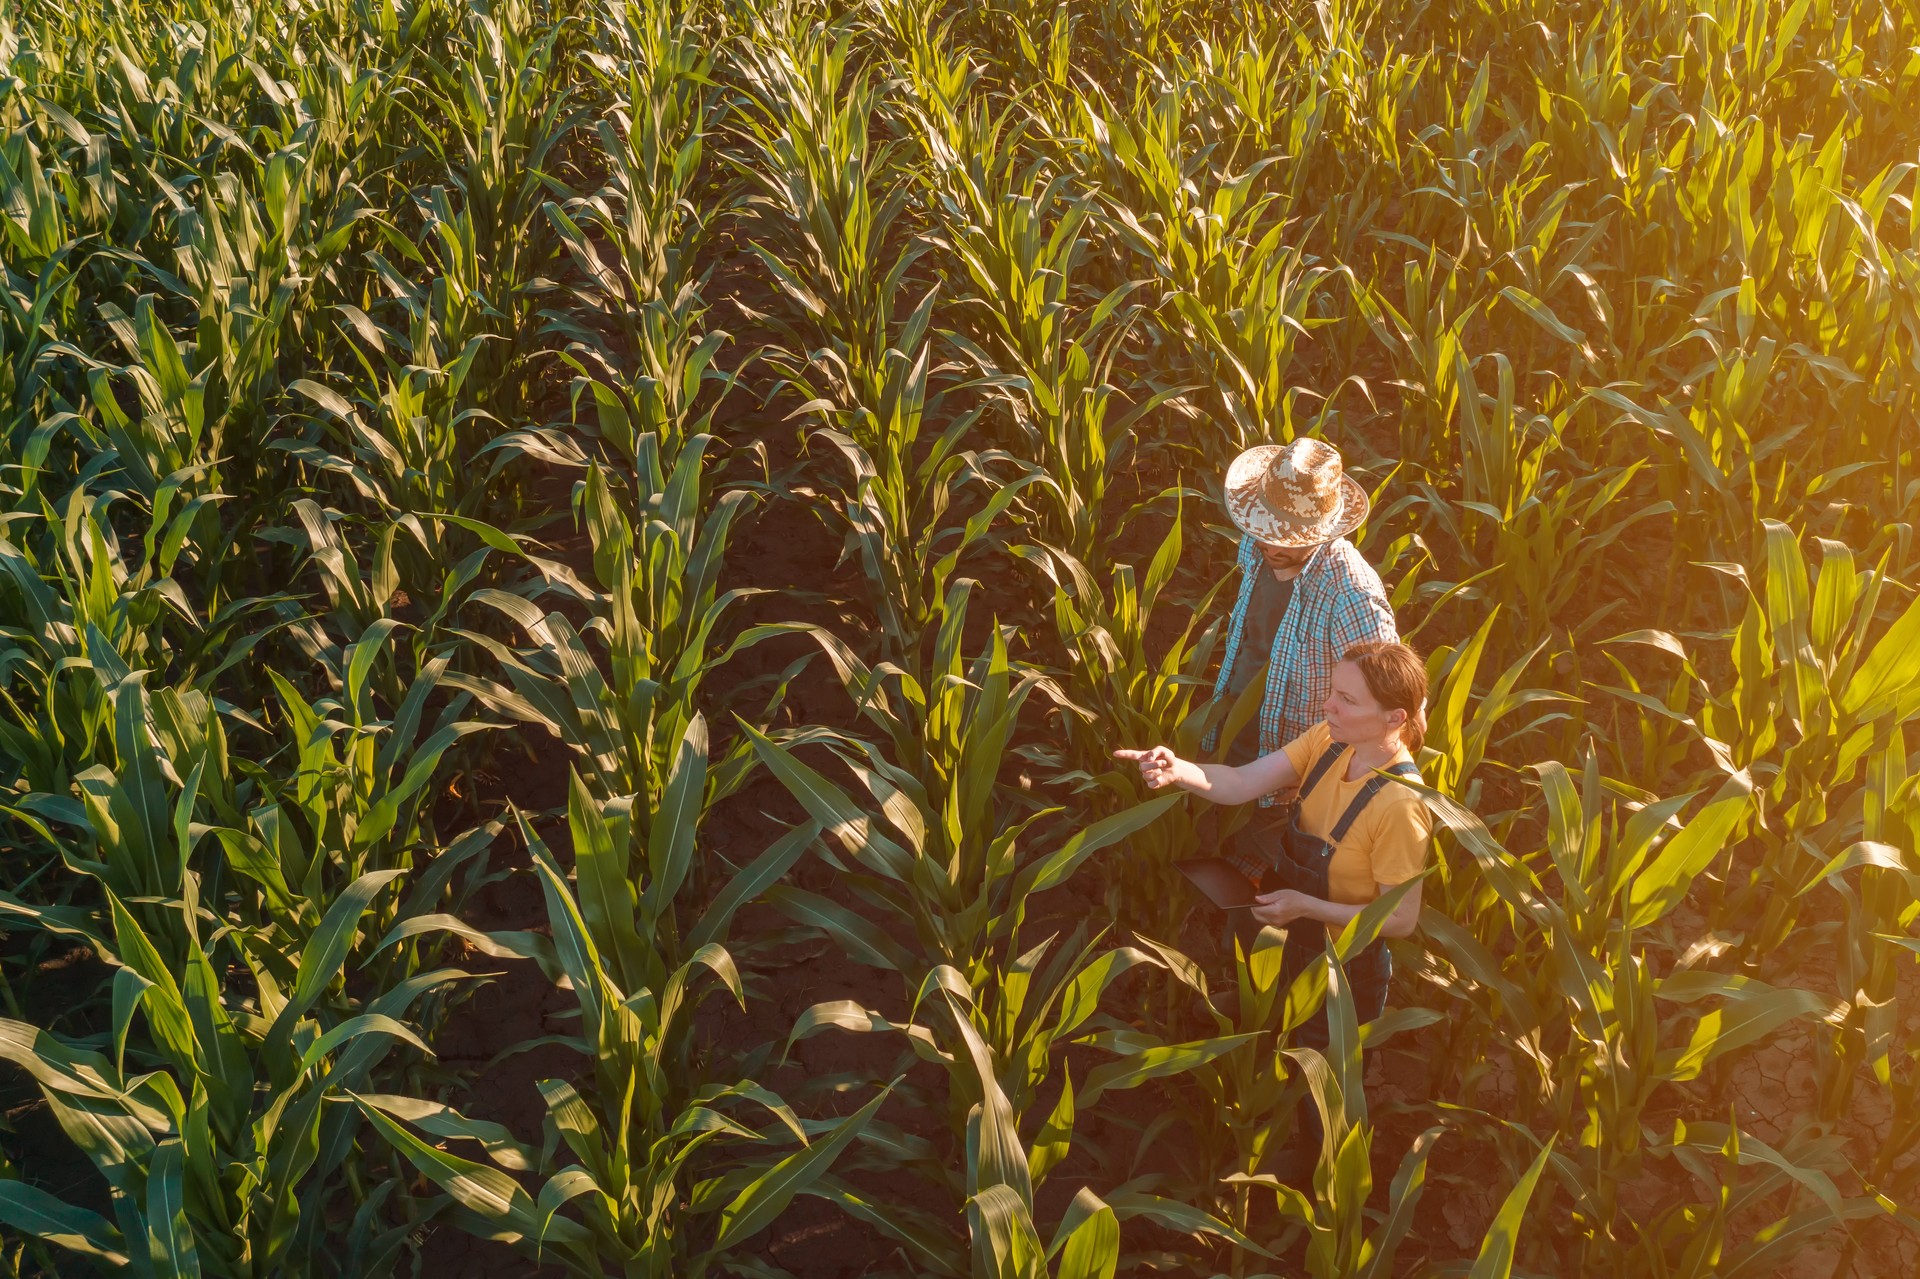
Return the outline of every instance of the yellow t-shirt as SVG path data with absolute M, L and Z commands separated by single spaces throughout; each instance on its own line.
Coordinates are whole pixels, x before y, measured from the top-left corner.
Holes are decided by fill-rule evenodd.
M 1426 867 L 1433 819 L 1420 795 L 1392 779 L 1371 800 L 1336 847 L 1328 865 L 1330 900 L 1339 905 L 1363 905 L 1377 898 L 1381 884 L 1391 887 L 1416 876 Z M 1302 830 L 1326 839 L 1358 793 L 1376 775 L 1369 770 L 1353 781 L 1345 780 L 1352 753 L 1349 746 L 1302 802 L 1299 817 Z M 1330 729 L 1323 721 L 1282 747 L 1295 770 L 1303 780 L 1331 742 Z M 1403 749 L 1393 762 L 1411 762 L 1411 756 Z

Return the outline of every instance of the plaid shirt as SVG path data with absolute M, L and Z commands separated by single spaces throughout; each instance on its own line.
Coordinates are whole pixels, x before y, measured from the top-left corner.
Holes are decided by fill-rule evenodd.
M 1330 692 L 1332 670 L 1348 647 L 1364 641 L 1394 641 L 1398 638 L 1393 612 L 1377 573 L 1350 542 L 1342 537 L 1320 547 L 1308 560 L 1296 577 L 1292 599 L 1276 628 L 1259 719 L 1261 755 L 1276 751 L 1322 719 L 1322 705 Z M 1237 562 L 1243 576 L 1226 638 L 1225 653 L 1213 693 L 1216 699 L 1224 695 L 1241 642 L 1245 619 L 1258 572 L 1267 571 L 1253 539 L 1243 537 Z M 1210 733 L 1202 746 L 1212 751 L 1218 732 Z M 1278 801 L 1274 793 L 1258 800 L 1264 808 Z

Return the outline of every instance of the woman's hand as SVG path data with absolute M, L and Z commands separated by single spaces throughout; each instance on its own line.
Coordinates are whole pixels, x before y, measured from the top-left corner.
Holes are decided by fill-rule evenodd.
M 1281 927 L 1300 919 L 1313 919 L 1322 904 L 1321 900 L 1295 890 L 1283 889 L 1255 896 L 1250 912 L 1255 919 L 1266 925 Z
M 1165 746 L 1156 746 L 1147 750 L 1120 749 L 1112 752 L 1115 759 L 1137 761 L 1143 780 L 1149 789 L 1159 789 L 1176 783 L 1178 766 L 1181 762 L 1171 749 Z

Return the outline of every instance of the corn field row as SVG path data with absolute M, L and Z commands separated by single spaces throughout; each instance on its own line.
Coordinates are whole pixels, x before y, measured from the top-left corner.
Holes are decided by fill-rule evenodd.
M 1250 7 L 1205 0 L 0 0 L 0 1266 L 10 1275 L 350 1277 L 401 1274 L 1109 1276 L 1895 1276 L 1920 1263 L 1920 6 L 1913 0 L 1322 0 Z M 1221 959 L 1173 862 L 1200 851 L 1196 804 L 1144 793 L 1108 751 L 1246 724 L 1255 707 L 1209 705 L 1237 545 L 1217 499 L 1235 453 L 1311 433 L 1337 443 L 1374 499 L 1362 536 L 1435 688 L 1423 774 L 1445 833 L 1384 1017 L 1362 1027 L 1327 964 L 1282 989 L 1277 945 L 1237 964 L 1238 1001 L 1209 995 Z M 513 978 L 551 1012 L 539 1036 L 487 1039 L 487 990 Z M 1270 1175 L 1305 1097 L 1323 1119 L 1311 1186 Z M 1333 1033 L 1324 1055 L 1288 1038 L 1324 1001 Z M 1352 955 L 1380 928 L 1370 912 L 1338 941 Z

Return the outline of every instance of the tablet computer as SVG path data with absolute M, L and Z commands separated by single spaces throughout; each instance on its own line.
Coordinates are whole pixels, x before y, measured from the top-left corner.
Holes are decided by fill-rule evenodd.
M 1215 905 L 1225 911 L 1252 906 L 1258 889 L 1237 867 L 1221 858 L 1209 857 L 1178 861 L 1175 866 Z

